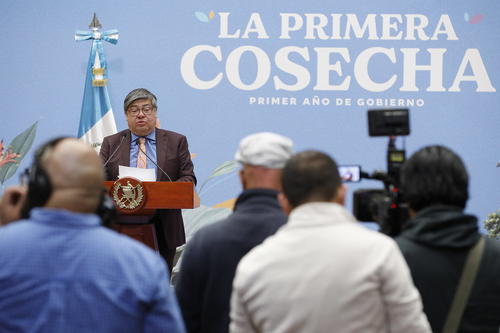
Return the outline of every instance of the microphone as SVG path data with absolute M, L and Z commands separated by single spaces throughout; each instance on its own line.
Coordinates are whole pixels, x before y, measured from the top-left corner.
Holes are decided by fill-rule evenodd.
M 151 158 L 148 156 L 146 152 L 142 150 L 140 145 L 139 144 L 138 140 L 137 139 L 136 144 L 137 144 L 139 149 L 154 165 L 165 175 L 166 175 L 170 182 L 173 182 L 169 175 Z
M 110 161 L 114 155 L 115 155 L 122 144 L 124 139 L 125 139 L 126 135 L 126 133 L 124 133 L 121 138 L 119 145 L 117 147 L 110 156 L 103 164 L 103 167 L 107 167 L 106 166 Z

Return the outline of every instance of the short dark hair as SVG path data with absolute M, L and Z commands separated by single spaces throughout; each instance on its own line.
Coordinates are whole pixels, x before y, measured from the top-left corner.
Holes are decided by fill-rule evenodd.
M 307 202 L 318 201 L 329 201 L 334 198 L 338 190 L 341 185 L 341 181 L 336 163 L 331 157 L 324 153 L 318 151 L 308 150 L 297 154 L 291 157 L 285 166 L 282 173 L 282 183 L 283 191 L 289 202 L 294 208 Z
M 144 88 L 137 88 L 128 93 L 124 101 L 124 112 L 126 113 L 130 105 L 135 101 L 139 99 L 148 99 L 151 103 L 154 108 L 157 109 L 157 99 L 155 95 L 146 89 Z
M 461 158 L 451 150 L 443 146 L 435 145 L 424 147 L 415 153 L 404 163 L 401 174 L 401 189 L 406 200 L 411 208 L 416 211 L 434 205 L 450 205 L 464 208 L 468 199 L 468 185 L 469 179 L 467 171 Z

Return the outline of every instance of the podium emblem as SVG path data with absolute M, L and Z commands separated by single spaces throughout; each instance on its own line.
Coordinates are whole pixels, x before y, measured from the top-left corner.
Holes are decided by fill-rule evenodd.
M 111 191 L 113 200 L 118 208 L 125 211 L 129 212 L 136 211 L 142 208 L 145 202 L 145 189 L 143 184 L 137 179 L 130 177 L 126 177 L 118 180 L 114 182 Z

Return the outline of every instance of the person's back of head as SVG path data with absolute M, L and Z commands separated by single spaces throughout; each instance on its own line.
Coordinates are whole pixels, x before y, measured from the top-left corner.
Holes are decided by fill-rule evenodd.
M 96 153 L 91 147 L 79 140 L 72 138 L 58 138 L 49 141 L 38 149 L 29 172 L 27 199 L 23 208 L 22 216 L 27 217 L 30 210 L 35 207 L 41 207 L 63 209 L 70 211 L 84 213 L 93 213 L 99 205 L 103 191 L 103 184 L 104 176 L 101 161 Z
M 404 163 L 401 174 L 401 189 L 406 200 L 413 211 L 417 212 L 424 208 L 436 205 L 447 205 L 465 208 L 468 197 L 468 184 L 469 180 L 467 171 L 463 162 L 459 156 L 451 150 L 443 146 L 435 145 L 422 148 L 414 154 Z
M 308 150 L 295 155 L 288 161 L 283 170 L 282 179 L 283 192 L 291 208 L 310 202 L 335 202 L 343 204 L 344 198 L 344 188 L 342 185 L 336 162 L 331 157 L 324 153 L 318 151 Z

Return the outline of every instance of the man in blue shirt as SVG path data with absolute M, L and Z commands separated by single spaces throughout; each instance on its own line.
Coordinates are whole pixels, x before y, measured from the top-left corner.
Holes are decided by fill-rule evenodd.
M 103 170 L 99 157 L 89 146 L 75 139 L 54 139 L 37 151 L 31 171 L 23 212 L 30 217 L 0 228 L 0 320 L 0 332 L 48 332 L 52 333 L 105 332 L 185 332 L 184 327 L 175 297 L 169 285 L 165 262 L 151 250 L 141 243 L 103 227 L 98 216 L 94 214 L 102 199 Z M 10 200 L 3 200 L 0 212 L 8 211 Z

